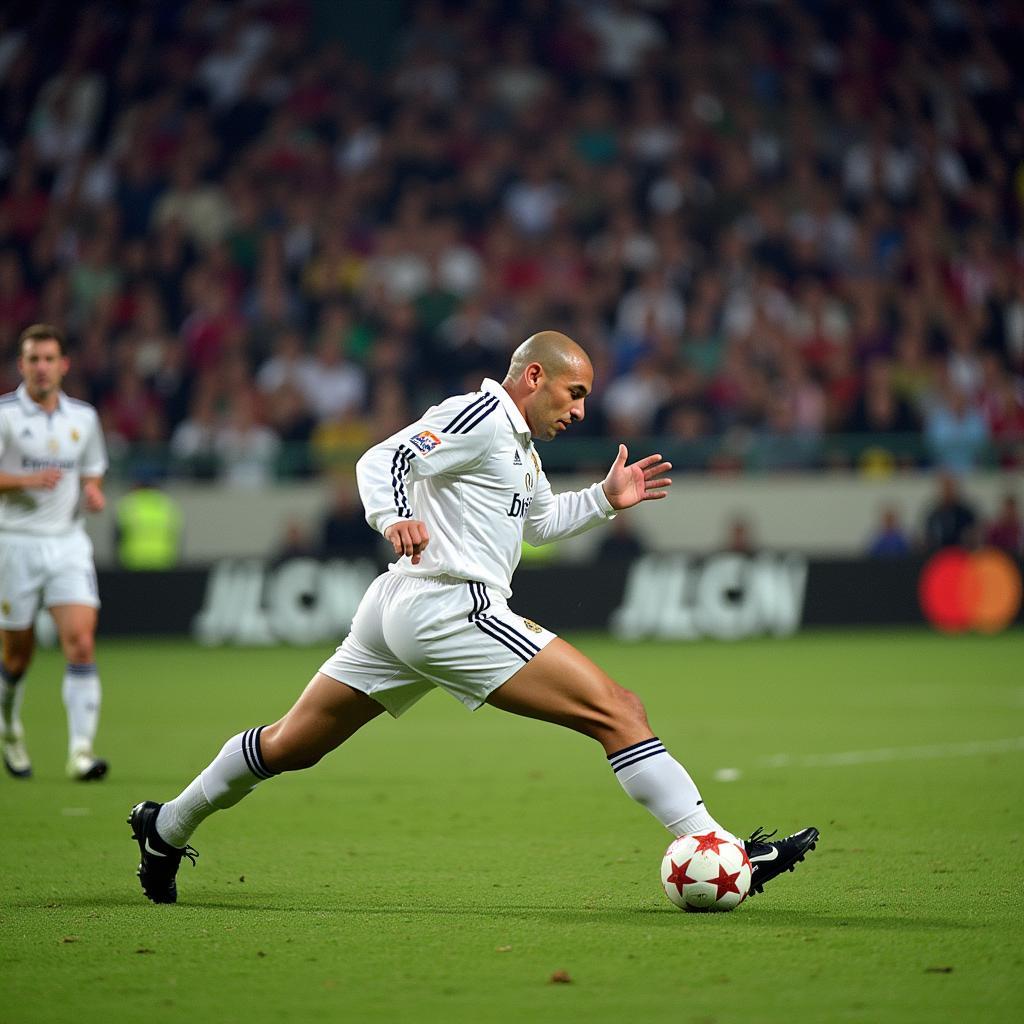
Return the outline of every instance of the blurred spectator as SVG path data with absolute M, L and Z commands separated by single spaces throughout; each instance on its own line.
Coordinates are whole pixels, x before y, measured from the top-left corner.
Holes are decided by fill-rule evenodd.
M 597 556 L 601 561 L 622 562 L 629 562 L 646 553 L 646 548 L 634 528 L 626 517 L 618 516 L 609 525 L 597 549 Z
M 353 477 L 346 475 L 336 475 L 329 506 L 320 522 L 320 554 L 326 558 L 354 558 L 372 556 L 378 539 L 366 522 Z
M 911 540 L 901 523 L 899 512 L 895 506 L 887 505 L 882 508 L 878 523 L 867 544 L 867 555 L 876 558 L 901 557 L 910 554 L 912 547 Z
M 757 553 L 758 548 L 750 521 L 746 516 L 738 514 L 731 517 L 727 525 L 721 548 L 722 551 L 750 556 Z
M 133 488 L 118 501 L 116 509 L 116 544 L 119 564 L 124 568 L 136 571 L 157 571 L 172 568 L 177 564 L 180 552 L 182 523 L 181 511 L 176 501 L 156 484 L 149 475 L 138 475 Z
M 966 474 L 978 466 L 986 454 L 990 435 L 988 425 L 979 409 L 971 405 L 969 398 L 948 380 L 941 391 L 930 399 L 924 418 L 925 437 L 934 464 L 942 469 L 960 474 Z
M 926 512 L 924 524 L 924 542 L 927 549 L 934 550 L 948 546 L 973 547 L 977 541 L 978 518 L 975 509 L 962 497 L 957 477 L 948 471 L 938 476 L 938 496 Z
M 998 515 L 988 524 L 985 533 L 985 540 L 987 544 L 1000 548 L 1016 558 L 1024 557 L 1024 519 L 1021 515 L 1017 498 L 1014 494 L 1008 494 L 1003 497 Z
M 237 392 L 234 397 L 224 422 L 216 430 L 213 447 L 218 459 L 220 478 L 229 484 L 252 489 L 263 488 L 273 481 L 281 444 L 280 440 L 274 431 L 259 421 L 254 396 L 245 392 Z
M 393 58 L 376 66 L 341 39 L 316 34 L 308 3 L 112 5 L 103 1 L 57 31 L 31 4 L 5 9 L 0 64 L 0 383 L 11 376 L 12 338 L 32 318 L 67 324 L 77 353 L 69 384 L 97 403 L 115 399 L 114 368 L 130 362 L 163 412 L 164 441 L 173 437 L 207 376 L 244 363 L 246 390 L 272 361 L 279 334 L 294 330 L 317 353 L 328 335 L 340 347 L 305 384 L 257 384 L 276 427 L 299 444 L 315 418 L 324 452 L 376 433 L 378 417 L 428 405 L 442 391 L 503 373 L 511 347 L 538 328 L 556 326 L 586 342 L 599 370 L 594 409 L 618 407 L 613 417 L 587 416 L 585 432 L 660 429 L 707 440 L 692 456 L 715 468 L 819 468 L 856 457 L 831 435 L 852 431 L 862 452 L 882 433 L 904 436 L 896 463 L 947 466 L 961 472 L 986 464 L 990 437 L 1003 467 L 1024 465 L 1024 276 L 1020 271 L 1021 68 L 1015 8 L 972 0 L 953 5 L 725 5 L 696 0 L 409 5 L 409 18 L 378 45 Z M 650 416 L 651 359 L 667 386 Z M 699 379 L 681 394 L 674 380 L 681 362 Z M 289 472 L 309 472 L 309 459 L 285 462 Z

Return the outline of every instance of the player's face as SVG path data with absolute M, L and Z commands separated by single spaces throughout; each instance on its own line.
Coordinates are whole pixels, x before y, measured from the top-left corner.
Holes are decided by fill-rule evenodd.
M 579 361 L 572 364 L 568 370 L 556 376 L 543 376 L 527 408 L 527 421 L 533 437 L 542 440 L 550 440 L 574 423 L 583 419 L 585 415 L 585 401 L 593 387 L 593 369 L 589 362 Z
M 55 340 L 46 339 L 24 341 L 18 362 L 19 370 L 31 398 L 37 402 L 44 400 L 59 390 L 63 379 L 68 370 L 68 359 L 61 354 L 59 343 Z

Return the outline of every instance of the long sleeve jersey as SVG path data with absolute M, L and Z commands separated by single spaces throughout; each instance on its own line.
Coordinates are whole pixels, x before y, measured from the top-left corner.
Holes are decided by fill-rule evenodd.
M 512 576 L 520 558 L 523 539 L 536 546 L 575 535 L 615 516 L 599 482 L 581 491 L 554 494 L 540 464 L 526 421 L 504 388 L 494 380 L 484 379 L 480 391 L 450 398 L 427 411 L 418 421 L 367 451 L 357 463 L 357 483 L 369 525 L 380 533 L 405 518 L 425 522 L 431 539 L 418 565 L 403 557 L 390 569 L 410 576 L 444 576 L 481 582 L 510 597 Z
M 107 456 L 97 413 L 92 406 L 61 393 L 55 411 L 49 415 L 30 398 L 23 383 L 15 392 L 0 396 L 0 473 L 26 474 L 49 468 L 58 468 L 64 473 L 54 489 L 17 489 L 0 494 L 0 530 L 45 535 L 61 535 L 82 527 L 76 515 L 82 477 L 101 477 L 107 469 Z

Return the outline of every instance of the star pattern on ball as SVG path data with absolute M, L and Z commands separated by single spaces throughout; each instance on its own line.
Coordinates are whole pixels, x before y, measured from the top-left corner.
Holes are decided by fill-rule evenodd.
M 683 895 L 683 885 L 696 882 L 697 880 L 688 876 L 686 872 L 691 862 L 692 858 L 685 861 L 682 865 L 678 865 L 673 861 L 671 861 L 672 871 L 666 880 L 666 884 L 671 884 L 675 885 L 680 895 Z
M 729 893 L 734 893 L 739 895 L 739 888 L 736 881 L 739 876 L 740 872 L 730 873 L 726 871 L 725 866 L 720 864 L 718 878 L 708 879 L 709 883 L 715 885 L 717 889 L 716 897 L 716 901 L 721 899 L 725 895 Z
M 728 844 L 728 840 L 712 831 L 703 835 L 693 835 L 692 838 L 698 842 L 693 854 L 704 852 L 709 850 L 718 855 L 720 846 Z

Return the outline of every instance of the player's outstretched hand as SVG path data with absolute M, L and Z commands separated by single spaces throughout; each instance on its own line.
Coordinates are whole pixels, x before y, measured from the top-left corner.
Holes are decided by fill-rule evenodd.
M 419 564 L 422 551 L 429 545 L 429 535 L 426 524 L 421 521 L 413 520 L 408 520 L 390 525 L 383 535 L 392 545 L 397 556 L 409 556 L 413 565 Z
M 671 463 L 663 460 L 660 454 L 652 454 L 627 466 L 628 450 L 624 444 L 620 444 L 618 454 L 602 484 L 606 497 L 614 509 L 621 510 L 629 508 L 643 501 L 660 499 L 667 496 L 667 488 L 671 485 L 672 479 L 663 475 L 671 469 Z

